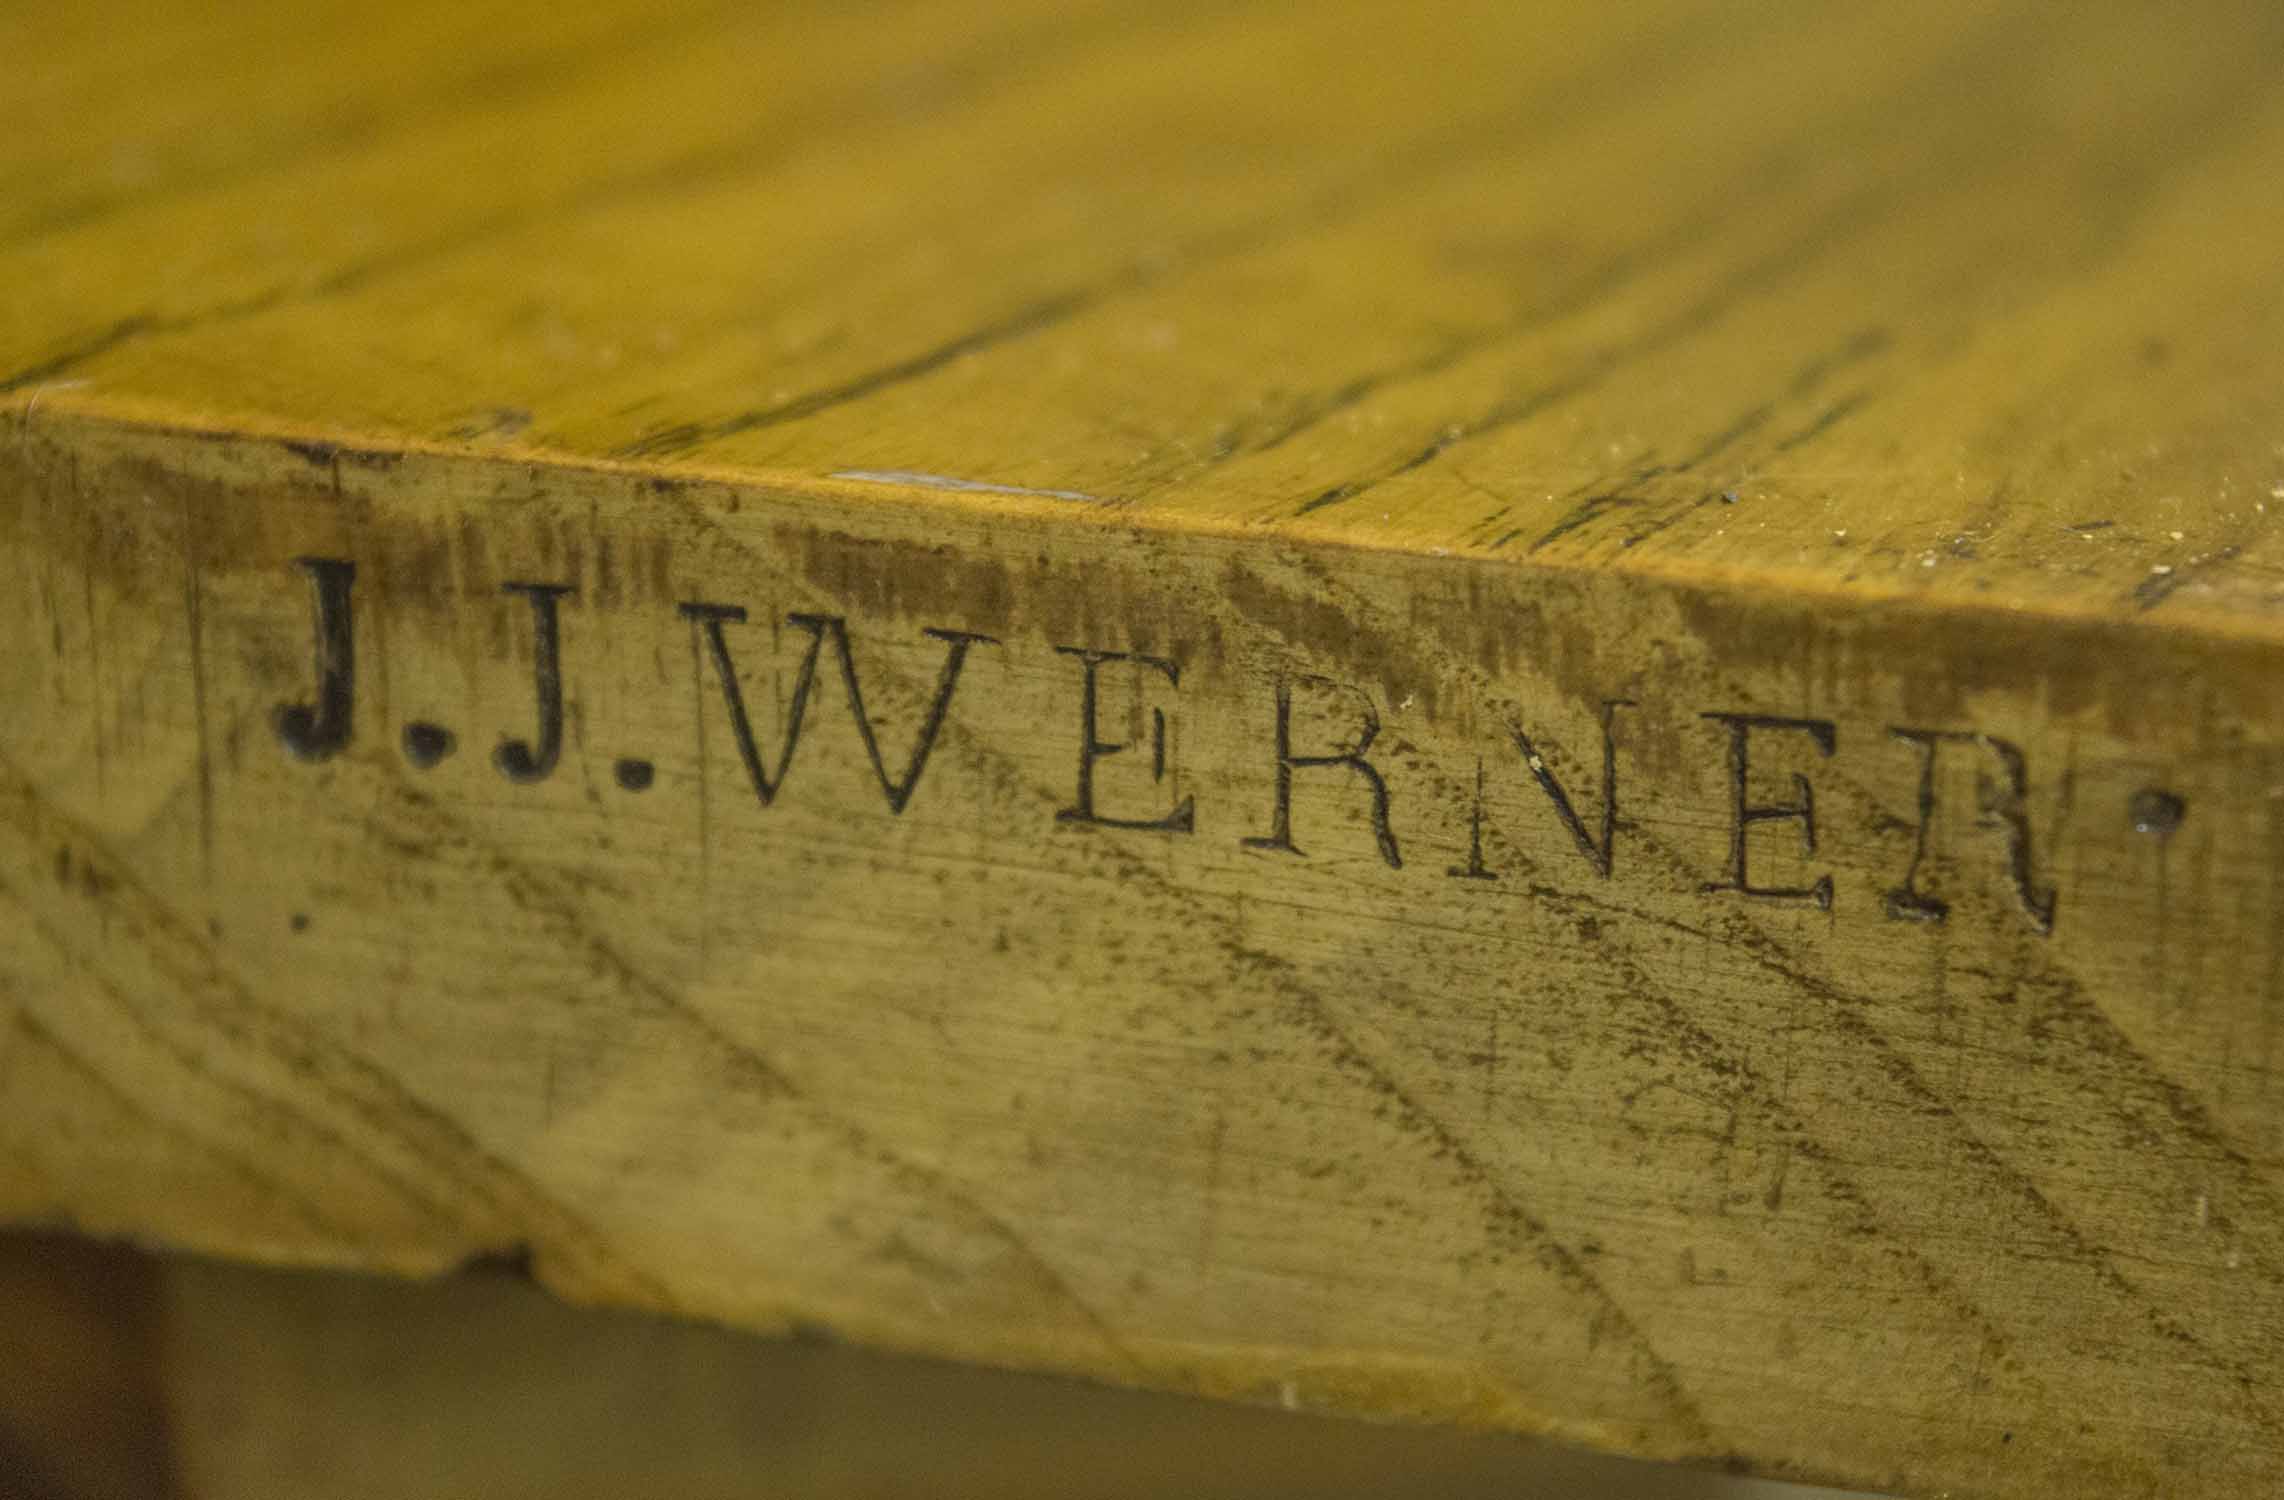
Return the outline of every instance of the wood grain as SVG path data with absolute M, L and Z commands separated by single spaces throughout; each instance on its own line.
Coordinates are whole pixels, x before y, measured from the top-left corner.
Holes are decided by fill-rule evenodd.
M 0 1213 L 260 1259 L 424 1272 L 512 1249 L 563 1295 L 1216 1396 L 1536 1430 L 1625 1451 L 1913 1492 L 2268 1495 L 2284 1477 L 2284 1122 L 2275 1049 L 2284 958 L 2284 577 L 2268 507 L 2284 503 L 2281 14 L 2273 6 L 1508 7 L 1027 5 L 238 8 L 227 19 L 106 5 L 0 21 L 28 122 L 0 151 L 0 393 L 0 932 Z

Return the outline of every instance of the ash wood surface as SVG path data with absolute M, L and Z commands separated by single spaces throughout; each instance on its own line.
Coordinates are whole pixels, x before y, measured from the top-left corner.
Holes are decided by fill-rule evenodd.
M 1544 1431 L 1631 1452 L 1934 1494 L 2270 1495 L 2284 1475 L 2284 1131 L 2275 1048 L 2284 957 L 2284 640 L 2271 506 L 2284 505 L 2284 109 L 2276 6 L 1148 6 L 27 6 L 0 18 L 13 125 L 0 156 L 0 1213 L 232 1254 L 422 1273 L 514 1248 L 561 1294 L 1190 1392 Z

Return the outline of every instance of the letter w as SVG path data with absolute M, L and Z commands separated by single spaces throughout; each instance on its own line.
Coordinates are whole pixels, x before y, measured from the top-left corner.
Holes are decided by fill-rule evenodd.
M 769 807 L 782 789 L 802 728 L 821 653 L 829 638 L 838 657 L 842 680 L 858 732 L 892 814 L 901 814 L 911 799 L 943 725 L 968 649 L 975 644 L 998 644 L 993 638 L 968 632 L 928 628 L 923 635 L 947 643 L 947 653 L 929 709 L 901 779 L 890 776 L 864 703 L 844 619 L 834 616 L 790 614 L 786 621 L 811 636 L 785 712 L 784 735 L 772 770 L 763 765 L 723 627 L 725 622 L 745 623 L 748 615 L 742 606 L 685 601 L 678 611 L 703 629 L 711 659 L 721 683 L 733 734 L 759 802 Z

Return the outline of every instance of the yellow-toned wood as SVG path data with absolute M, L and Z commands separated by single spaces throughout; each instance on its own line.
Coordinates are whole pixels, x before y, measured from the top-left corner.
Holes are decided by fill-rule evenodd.
M 1097 494 L 1127 515 L 1388 545 L 2124 613 L 2157 565 L 2176 568 L 2164 613 L 2254 628 L 2271 600 L 2259 507 L 2280 479 L 2273 373 L 2280 207 L 2273 6 L 2097 7 L 2059 24 L 2046 7 L 1442 7 L 1416 18 L 1361 4 L 1244 9 L 995 4 L 987 7 L 398 7 L 114 15 L 108 6 L 27 9 L 7 50 L 23 99 L 8 150 L 0 384 L 59 406 L 816 478 L 840 471 L 913 472 Z M 1696 507 L 1708 489 L 1737 488 L 1748 511 Z
M 2284 1476 L 2284 1120 L 2274 1043 L 2284 1000 L 2284 574 L 2268 510 L 2284 504 L 2284 112 L 2275 6 L 1047 6 L 45 8 L 0 20 L 15 127 L 0 151 L 0 647 L 0 1212 L 252 1257 L 424 1272 L 514 1246 L 563 1294 L 1187 1391 L 1540 1430 L 1621 1449 L 1920 1492 L 2269 1495 Z

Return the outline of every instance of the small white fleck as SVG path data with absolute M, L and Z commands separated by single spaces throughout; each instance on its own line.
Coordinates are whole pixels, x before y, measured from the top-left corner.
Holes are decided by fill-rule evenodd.
M 2284 485 L 2280 485 L 2271 488 L 2270 493 L 2270 498 L 2284 499 Z
M 1933 555 L 1929 555 L 1922 558 L 1921 567 L 1931 569 L 1937 566 L 1937 560 Z
M 2177 542 L 2184 540 L 2184 532 L 2175 530 L 2168 533 L 2171 539 Z
M 1299 1398 L 1295 1382 L 1288 1380 L 1281 1383 L 1280 1390 L 1280 1403 L 1287 1411 L 1299 1409 Z
M 1848 533 L 1846 529 L 1835 529 L 1832 534 L 1835 540 L 1843 540 L 1847 537 Z
M 2169 575 L 2174 572 L 2173 565 L 2159 564 L 2151 567 L 2150 571 L 2152 575 L 2162 576 Z
M 1545 769 L 1543 759 L 1535 753 L 1527 756 L 1527 765 L 1534 774 L 1542 774 Z

